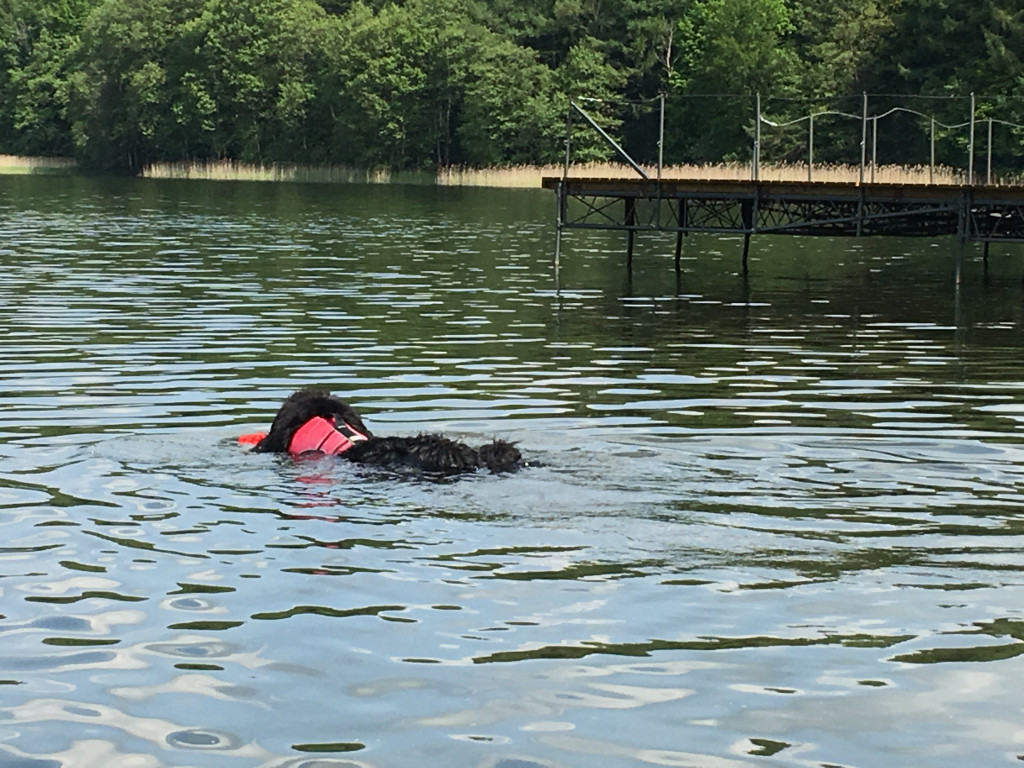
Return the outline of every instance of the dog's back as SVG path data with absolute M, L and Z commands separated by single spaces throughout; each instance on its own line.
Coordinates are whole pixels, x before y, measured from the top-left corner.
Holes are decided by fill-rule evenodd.
M 486 468 L 493 472 L 511 472 L 519 468 L 521 463 L 521 453 L 512 443 L 496 440 L 477 449 L 466 444 L 437 434 L 420 434 L 413 437 L 376 437 L 356 445 L 344 453 L 344 457 L 357 463 L 398 468 L 406 468 L 432 474 L 449 475 L 473 471 L 479 468 Z

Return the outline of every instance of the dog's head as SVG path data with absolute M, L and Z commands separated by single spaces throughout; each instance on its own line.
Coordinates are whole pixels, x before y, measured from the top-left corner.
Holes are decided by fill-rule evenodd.
M 514 472 L 522 467 L 522 455 L 514 443 L 496 439 L 492 442 L 484 445 L 477 449 L 479 464 L 493 472 Z
M 253 452 L 287 452 L 295 433 L 312 419 L 317 417 L 348 425 L 357 432 L 366 437 L 372 437 L 372 433 L 366 428 L 357 412 L 345 402 L 327 391 L 315 389 L 303 389 L 295 392 L 286 399 L 273 420 L 269 433 L 254 446 Z

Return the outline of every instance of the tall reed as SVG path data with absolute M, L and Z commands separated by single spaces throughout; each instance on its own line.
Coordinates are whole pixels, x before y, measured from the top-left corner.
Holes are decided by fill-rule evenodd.
M 504 168 L 469 168 L 454 166 L 440 169 L 437 173 L 437 185 L 539 188 L 542 177 L 562 176 L 565 169 L 562 165 L 516 166 Z M 864 169 L 864 183 L 895 184 L 947 184 L 958 185 L 966 183 L 966 173 L 949 167 L 909 166 L 887 165 Z M 815 165 L 809 174 L 806 163 L 761 165 L 760 178 L 766 181 L 856 183 L 860 182 L 861 168 L 854 165 Z M 750 164 L 721 163 L 717 164 L 691 164 L 664 166 L 660 177 L 669 180 L 726 180 L 743 181 L 752 179 Z M 613 178 L 638 178 L 636 171 L 627 165 L 610 163 L 594 164 L 571 164 L 567 172 L 570 177 Z M 1007 177 L 993 180 L 995 184 L 1012 185 L 1021 184 L 1021 178 Z M 652 180 L 658 176 L 658 167 L 646 166 L 642 168 Z
M 526 165 L 484 168 L 445 166 L 433 173 L 392 171 L 387 169 L 370 169 L 347 165 L 315 165 L 292 163 L 250 164 L 230 160 L 192 161 L 154 163 L 143 168 L 139 175 L 145 178 L 238 181 L 276 181 L 332 183 L 397 183 L 516 188 L 539 188 L 543 177 L 562 176 L 563 165 Z M 864 169 L 864 183 L 923 185 L 961 185 L 967 182 L 965 171 L 948 167 L 886 165 Z M 815 165 L 809 174 L 806 163 L 762 164 L 759 177 L 766 181 L 841 183 L 859 183 L 862 169 L 856 165 Z M 668 165 L 661 169 L 661 178 L 668 180 L 723 180 L 746 181 L 751 179 L 751 165 L 742 163 Z M 0 173 L 72 173 L 78 167 L 72 158 L 27 157 L 0 155 Z M 615 163 L 572 164 L 568 169 L 569 177 L 614 178 L 637 178 L 637 172 L 627 165 Z M 1021 175 L 1004 175 L 991 178 L 994 186 L 1021 186 L 1024 182 Z M 643 166 L 650 179 L 658 177 L 658 169 L 653 166 Z M 976 172 L 975 183 L 985 183 L 984 175 Z
M 289 163 L 253 164 L 227 160 L 158 162 L 144 167 L 140 173 L 143 178 L 230 181 L 278 181 L 332 183 L 388 183 L 393 181 L 394 174 L 386 169 L 367 169 L 344 165 L 308 165 Z
M 70 158 L 4 155 L 0 154 L 0 173 L 9 173 L 13 174 L 24 173 L 51 173 L 68 172 L 76 167 L 76 161 Z

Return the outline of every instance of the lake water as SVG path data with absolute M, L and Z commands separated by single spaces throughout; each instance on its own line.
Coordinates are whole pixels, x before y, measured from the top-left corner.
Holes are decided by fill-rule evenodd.
M 552 267 L 554 198 L 546 192 L 0 177 L 0 382 L 0 765 L 4 768 L 200 766 L 348 767 L 471 766 L 478 768 L 1019 765 L 1024 756 L 1024 301 L 1021 247 L 994 247 L 988 270 L 970 247 L 958 289 L 951 241 L 754 238 L 749 277 L 738 272 L 741 240 L 690 237 L 679 274 L 672 267 L 672 237 L 640 237 L 631 276 L 624 269 L 622 235 L 567 233 L 557 278 Z M 299 461 L 245 452 L 234 438 L 265 427 L 288 392 L 311 383 L 329 387 L 355 405 L 378 434 L 440 431 L 473 442 L 514 439 L 532 465 L 513 476 L 476 475 L 443 483 L 376 473 L 339 460 Z

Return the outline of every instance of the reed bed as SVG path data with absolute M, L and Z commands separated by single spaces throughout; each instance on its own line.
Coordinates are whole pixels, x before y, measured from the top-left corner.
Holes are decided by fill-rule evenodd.
M 15 174 L 50 173 L 66 173 L 76 168 L 76 162 L 71 158 L 4 155 L 0 154 L 0 173 Z
M 518 166 L 504 168 L 474 168 L 448 167 L 438 171 L 436 184 L 448 186 L 477 186 L 538 188 L 543 177 L 562 176 L 565 170 L 562 165 Z M 864 183 L 895 184 L 943 184 L 959 185 L 966 183 L 966 172 L 948 167 L 884 165 L 872 169 L 869 165 L 864 172 Z M 769 181 L 860 183 L 861 168 L 854 165 L 815 165 L 809 174 L 807 164 L 765 164 L 761 166 L 760 179 Z M 671 180 L 722 180 L 749 181 L 752 177 L 750 164 L 723 163 L 699 165 L 673 165 L 662 167 L 661 178 Z M 569 165 L 569 177 L 612 178 L 638 178 L 636 171 L 627 165 L 610 163 Z M 997 185 L 1020 185 L 1023 179 L 1017 177 L 1001 177 L 992 181 Z M 652 178 L 658 178 L 657 166 L 643 166 L 644 171 Z
M 224 181 L 256 181 L 330 183 L 390 183 L 396 180 L 394 173 L 385 169 L 369 169 L 343 165 L 308 165 L 288 163 L 256 164 L 245 163 L 229 160 L 209 161 L 157 162 L 144 167 L 140 173 L 142 178 Z
M 371 169 L 345 165 L 315 165 L 291 163 L 254 164 L 225 160 L 197 161 L 161 162 L 145 166 L 139 174 L 143 178 L 230 181 L 261 181 L 327 183 L 380 183 L 432 184 L 446 186 L 517 188 L 539 188 L 543 177 L 561 176 L 565 170 L 561 164 L 479 168 L 447 166 L 434 173 L 393 171 L 386 169 Z M 864 170 L 864 183 L 924 185 L 962 185 L 968 183 L 965 170 L 948 167 L 885 165 Z M 862 175 L 858 165 L 815 165 L 809 174 L 806 163 L 761 165 L 760 178 L 767 181 L 858 183 Z M 749 181 L 752 177 L 750 165 L 745 163 L 667 165 L 661 169 L 661 178 L 669 180 L 722 180 Z M 0 173 L 70 173 L 77 169 L 74 159 L 0 155 Z M 569 177 L 614 178 L 637 178 L 637 172 L 626 164 L 612 163 L 570 164 Z M 1014 174 L 991 177 L 993 186 L 1024 186 L 1024 176 Z M 643 166 L 650 178 L 658 178 L 657 166 Z M 984 184 L 987 175 L 976 168 L 975 183 Z

